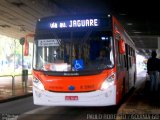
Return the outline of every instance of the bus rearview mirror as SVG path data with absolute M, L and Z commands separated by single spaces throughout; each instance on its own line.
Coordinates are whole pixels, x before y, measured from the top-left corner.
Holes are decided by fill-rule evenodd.
M 120 39 L 119 42 L 119 52 L 120 54 L 124 54 L 125 52 L 125 43 L 123 39 Z

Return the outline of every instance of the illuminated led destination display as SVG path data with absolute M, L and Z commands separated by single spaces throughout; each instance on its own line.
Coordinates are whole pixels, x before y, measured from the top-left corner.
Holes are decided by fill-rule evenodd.
M 98 19 L 85 19 L 79 20 L 81 19 L 77 20 L 74 20 L 60 21 L 51 22 L 50 24 L 50 28 L 52 29 L 61 28 L 71 28 L 86 27 L 95 27 L 99 26 L 100 22 L 100 20 Z

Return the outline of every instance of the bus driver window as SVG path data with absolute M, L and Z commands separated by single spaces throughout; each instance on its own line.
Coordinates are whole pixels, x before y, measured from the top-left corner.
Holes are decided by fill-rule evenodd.
M 109 52 L 110 54 L 109 50 L 104 48 L 105 49 L 101 49 L 99 53 L 99 57 L 95 60 L 97 60 L 99 65 L 110 65 L 111 63 L 109 56 Z

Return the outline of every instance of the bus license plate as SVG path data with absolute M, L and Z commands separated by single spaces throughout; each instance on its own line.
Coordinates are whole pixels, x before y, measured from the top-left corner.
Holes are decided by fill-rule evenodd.
M 78 100 L 78 96 L 65 96 L 65 100 L 74 101 Z

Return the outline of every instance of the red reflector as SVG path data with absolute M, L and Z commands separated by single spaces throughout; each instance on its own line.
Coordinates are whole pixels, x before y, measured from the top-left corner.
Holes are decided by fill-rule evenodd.
M 78 96 L 65 96 L 65 100 L 78 100 Z

